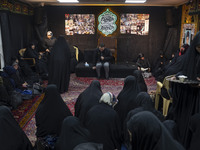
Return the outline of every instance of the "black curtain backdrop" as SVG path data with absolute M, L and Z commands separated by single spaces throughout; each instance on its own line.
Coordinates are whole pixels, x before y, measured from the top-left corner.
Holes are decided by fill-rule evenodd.
M 32 16 L 17 14 L 6 11 L 0 11 L 0 19 L 2 35 L 3 48 L 5 64 L 8 65 L 10 64 L 11 57 L 13 56 L 17 56 L 20 49 L 26 47 L 30 41 L 34 40 L 33 25 Z
M 165 49 L 166 55 L 171 55 L 171 51 L 177 50 L 179 46 L 179 42 L 181 22 L 181 7 L 176 8 L 172 7 L 151 7 L 135 6 L 105 7 L 93 7 L 87 6 L 89 7 L 77 6 L 44 6 L 47 13 L 48 23 L 48 30 L 51 30 L 56 38 L 60 35 L 64 35 L 71 45 L 77 45 L 80 50 L 93 49 L 97 47 L 98 39 L 101 34 L 97 29 L 98 23 L 98 16 L 108 8 L 115 13 L 118 17 L 117 26 L 117 30 L 110 36 L 117 38 L 117 49 L 118 59 L 117 57 L 118 62 L 129 62 L 135 60 L 139 52 L 144 53 L 149 60 L 151 64 L 159 57 L 159 53 L 164 47 L 166 40 L 169 28 L 173 28 L 177 30 L 176 35 L 176 39 L 177 38 L 175 43 L 172 47 Z M 77 35 L 69 36 L 65 35 L 65 14 L 95 14 L 96 28 L 96 33 L 93 35 Z M 127 35 L 129 34 L 124 35 L 120 34 L 120 29 L 119 31 L 120 26 L 119 19 L 122 13 L 141 13 L 150 14 L 149 23 L 149 34 L 144 36 L 138 35 Z M 171 17 L 174 22 L 170 27 L 167 23 L 168 16 L 166 16 L 166 11 L 170 9 L 172 13 Z M 173 50 L 169 49 L 173 47 Z
M 165 57 L 166 55 L 168 59 L 171 58 L 171 54 L 176 52 L 178 49 L 176 46 L 177 42 L 178 44 L 177 38 L 178 40 L 177 35 L 177 29 L 175 28 L 169 28 L 168 31 L 164 45 L 163 50 Z

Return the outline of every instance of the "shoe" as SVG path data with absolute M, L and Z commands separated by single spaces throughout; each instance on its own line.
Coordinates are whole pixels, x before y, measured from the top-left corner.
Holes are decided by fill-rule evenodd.
M 109 80 L 109 77 L 106 77 L 106 80 Z
M 101 77 L 97 77 L 98 81 L 100 78 Z

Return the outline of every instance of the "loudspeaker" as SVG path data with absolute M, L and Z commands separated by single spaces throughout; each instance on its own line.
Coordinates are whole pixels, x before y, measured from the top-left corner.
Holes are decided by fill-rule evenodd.
M 40 24 L 44 21 L 43 20 L 45 13 L 44 7 L 37 7 L 36 9 L 35 7 L 34 14 L 34 20 L 35 24 Z
M 173 14 L 172 9 L 167 9 L 166 12 L 166 23 L 169 27 L 170 26 L 174 25 L 173 16 Z

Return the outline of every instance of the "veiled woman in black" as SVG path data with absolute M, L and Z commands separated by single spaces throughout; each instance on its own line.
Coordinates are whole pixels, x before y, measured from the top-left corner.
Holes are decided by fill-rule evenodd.
M 142 111 L 144 112 L 140 112 L 131 117 L 127 124 L 127 127 L 130 134 L 132 146 L 132 150 L 184 150 L 184 148 L 178 142 L 174 140 L 168 131 L 164 126 L 157 118 L 155 115 L 150 112 L 146 111 Z
M 36 119 L 36 124 L 37 128 L 36 135 L 38 137 L 44 137 L 48 135 L 54 135 L 59 136 L 61 128 L 62 122 L 66 116 L 72 116 L 72 114 L 60 95 L 56 87 L 56 85 L 50 84 L 52 85 L 48 85 L 46 90 L 45 95 L 42 101 L 39 105 L 37 109 L 35 117 Z
M 190 138 L 191 136 L 189 143 L 190 143 L 189 146 L 189 150 L 195 150 L 199 149 L 200 135 L 200 113 L 198 113 L 194 115 L 191 117 L 189 128 L 190 132 Z
M 36 70 L 40 75 L 44 75 L 48 73 L 46 61 L 41 55 L 38 51 L 35 43 L 33 42 L 31 42 L 24 53 L 24 57 L 27 58 L 34 58 L 36 62 Z
M 99 102 L 101 103 L 99 104 L 94 106 L 87 112 L 85 124 L 86 128 L 88 128 L 91 134 L 91 136 L 94 142 L 97 143 L 102 143 L 103 145 L 103 149 L 106 150 L 112 150 L 116 149 L 120 150 L 121 146 L 121 130 L 119 117 L 118 115 L 113 108 L 112 109 L 114 103 L 113 100 L 113 95 L 109 92 L 103 94 Z
M 103 93 L 102 94 L 100 82 L 97 80 L 93 80 L 88 88 L 87 88 L 79 95 L 75 104 L 75 116 L 79 118 L 81 122 L 84 122 L 86 114 L 90 108 L 94 106 L 95 105 L 99 104 L 99 101 Z
M 120 118 L 121 126 L 122 128 L 125 119 L 127 115 L 130 110 L 136 108 L 136 102 L 135 100 L 137 95 L 140 91 L 136 77 L 132 76 L 129 76 L 125 78 L 124 82 L 124 86 L 122 90 L 119 94 L 117 98 L 119 102 L 118 103 L 114 108 L 118 114 Z
M 150 96 L 147 92 L 141 92 L 137 95 L 136 99 L 136 103 L 137 107 L 142 107 L 144 111 L 148 111 L 152 112 L 162 123 L 164 120 L 164 116 L 158 111 L 154 109 L 156 108 L 154 108 L 152 100 Z
M 70 49 L 67 42 L 63 36 L 59 36 L 54 45 L 51 51 L 49 65 L 49 76 L 48 83 L 51 84 L 55 84 L 57 87 L 60 93 L 63 93 L 68 91 L 69 84 L 70 78 L 70 60 L 71 56 Z
M 4 106 L 0 106 L 0 146 L 2 150 L 33 150 L 33 149 L 32 145 L 24 132 L 18 124 L 14 118 L 11 112 L 8 107 Z
M 62 127 L 61 134 L 56 144 L 56 150 L 73 150 L 74 148 L 80 144 L 87 143 L 88 145 L 90 141 L 91 143 L 90 133 L 87 129 L 82 126 L 78 118 L 71 116 L 65 118 L 62 124 Z
M 140 88 L 140 91 L 147 92 L 148 88 L 147 90 L 147 86 L 142 75 L 141 71 L 140 70 L 136 70 L 133 72 L 133 76 L 135 76 L 137 80 L 139 88 Z
M 184 66 L 182 71 L 184 75 L 185 75 L 189 78 L 187 79 L 194 80 L 199 80 L 200 82 L 200 32 L 198 32 L 194 38 L 192 42 L 185 55 L 186 57 L 184 61 Z

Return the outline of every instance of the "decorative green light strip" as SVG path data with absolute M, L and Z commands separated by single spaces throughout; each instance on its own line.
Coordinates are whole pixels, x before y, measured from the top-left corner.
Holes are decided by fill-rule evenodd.
M 113 33 L 117 28 L 116 22 L 117 20 L 117 16 L 108 9 L 107 10 L 100 15 L 99 14 L 98 21 L 99 21 L 98 30 L 100 31 L 107 36 L 108 35 Z

